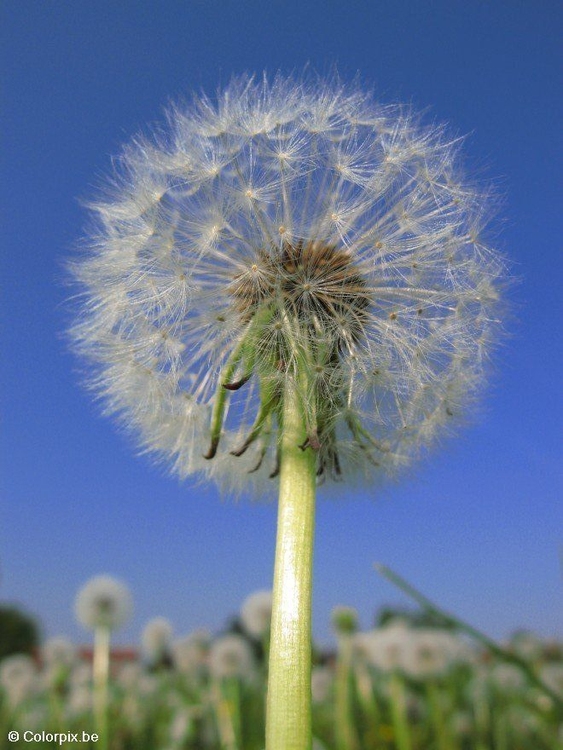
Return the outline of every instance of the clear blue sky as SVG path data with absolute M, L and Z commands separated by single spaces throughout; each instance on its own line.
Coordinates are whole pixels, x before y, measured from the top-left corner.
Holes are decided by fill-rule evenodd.
M 87 639 L 71 613 L 75 592 L 89 576 L 107 572 L 129 583 L 136 605 L 135 619 L 118 640 L 132 643 L 149 617 L 169 617 L 179 635 L 201 625 L 218 631 L 250 591 L 270 587 L 273 563 L 276 506 L 220 498 L 215 488 L 176 482 L 135 452 L 130 443 L 99 411 L 79 383 L 77 363 L 63 340 L 68 318 L 62 263 L 82 233 L 87 217 L 78 199 L 88 197 L 123 142 L 148 123 L 158 121 L 167 102 L 203 89 L 211 93 L 235 73 L 301 69 L 308 62 L 321 73 L 336 64 L 345 80 L 358 72 L 384 102 L 406 101 L 427 111 L 428 120 L 448 121 L 454 133 L 466 134 L 466 162 L 497 183 L 504 198 L 497 243 L 511 259 L 519 284 L 512 290 L 513 316 L 481 409 L 470 425 L 407 478 L 379 490 L 342 488 L 338 493 L 319 493 L 315 564 L 314 631 L 320 643 L 330 640 L 329 613 L 335 604 L 356 606 L 363 626 L 368 628 L 379 605 L 407 601 L 372 570 L 373 561 L 385 562 L 446 608 L 498 638 L 522 626 L 551 637 L 563 635 L 561 555 L 563 531 L 561 454 L 561 323 L 562 69 L 563 6 L 555 0 L 318 1 L 100 0 L 96 2 L 5 0 L 2 12 L 3 126 L 2 189 L 2 455 L 0 553 L 2 601 L 18 602 L 42 620 L 45 634 Z

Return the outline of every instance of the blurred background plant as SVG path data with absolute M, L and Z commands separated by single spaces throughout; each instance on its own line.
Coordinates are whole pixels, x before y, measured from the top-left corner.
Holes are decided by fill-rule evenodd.
M 502 645 L 468 636 L 469 627 L 420 600 L 418 608 L 386 607 L 374 614 L 373 628 L 361 629 L 356 610 L 347 606 L 334 607 L 331 620 L 337 643 L 334 649 L 314 649 L 312 679 L 314 750 L 563 750 L 563 643 L 543 640 L 531 632 L 517 631 Z M 149 620 L 138 643 L 129 648 L 115 646 L 111 652 L 108 691 L 108 747 L 114 750 L 259 750 L 263 748 L 270 596 L 266 590 L 251 593 L 221 632 L 195 631 L 178 637 L 171 623 L 162 616 Z M 78 646 L 59 636 L 42 642 L 25 640 L 31 619 L 20 617 L 22 649 L 6 651 L 0 663 L 0 748 L 15 746 L 6 739 L 8 731 L 95 732 L 97 727 L 92 647 Z M 57 747 L 56 742 L 45 741 L 34 746 Z

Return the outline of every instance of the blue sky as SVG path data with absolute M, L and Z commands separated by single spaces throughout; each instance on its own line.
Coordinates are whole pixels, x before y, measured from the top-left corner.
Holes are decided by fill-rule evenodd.
M 78 365 L 63 339 L 68 320 L 63 266 L 88 221 L 79 199 L 88 198 L 120 146 L 145 125 L 159 120 L 167 103 L 201 89 L 211 93 L 235 73 L 301 70 L 306 63 L 322 73 L 336 65 L 344 80 L 359 74 L 383 102 L 406 101 L 427 112 L 427 120 L 446 121 L 454 133 L 469 134 L 465 146 L 466 162 L 483 177 L 494 179 L 504 200 L 497 225 L 498 245 L 510 258 L 517 283 L 511 291 L 513 313 L 482 408 L 465 430 L 402 480 L 382 488 L 319 493 L 315 558 L 314 632 L 319 643 L 330 641 L 329 613 L 337 603 L 357 607 L 362 627 L 369 627 L 380 605 L 407 600 L 373 571 L 375 560 L 388 564 L 441 605 L 497 638 L 524 626 L 546 636 L 562 636 L 563 513 L 561 507 L 561 312 L 561 95 L 563 6 L 554 0 L 388 2 L 156 0 L 22 2 L 7 0 L 2 9 L 3 104 L 2 211 L 3 220 L 2 367 L 0 594 L 3 601 L 16 602 L 41 619 L 44 634 L 89 638 L 74 621 L 72 607 L 76 591 L 91 575 L 110 573 L 129 583 L 135 602 L 135 618 L 118 640 L 133 643 L 149 617 L 167 616 L 181 635 L 200 625 L 218 631 L 252 590 L 271 587 L 276 506 L 221 498 L 214 487 L 176 481 L 135 452 L 128 438 L 104 417 L 80 384 Z

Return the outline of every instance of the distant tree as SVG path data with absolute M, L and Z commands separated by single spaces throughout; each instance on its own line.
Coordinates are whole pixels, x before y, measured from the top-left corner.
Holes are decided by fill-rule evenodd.
M 32 654 L 39 644 L 39 629 L 37 623 L 33 618 L 16 607 L 10 606 L 0 606 L 0 660 L 12 654 L 21 653 L 28 654 Z

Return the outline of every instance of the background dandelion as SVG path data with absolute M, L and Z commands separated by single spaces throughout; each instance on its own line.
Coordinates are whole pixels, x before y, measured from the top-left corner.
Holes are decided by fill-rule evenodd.
M 363 627 L 370 626 L 375 604 L 397 595 L 381 581 L 366 592 L 364 573 L 376 558 L 385 560 L 451 610 L 499 637 L 518 624 L 552 634 L 559 626 L 553 605 L 560 589 L 556 554 L 561 518 L 556 436 L 560 419 L 554 373 L 561 367 L 554 345 L 554 320 L 558 306 L 558 238 L 561 232 L 557 195 L 558 89 L 560 8 L 523 6 L 510 12 L 502 5 L 457 8 L 444 1 L 430 8 L 399 2 L 373 10 L 372 3 L 360 2 L 327 11 L 316 3 L 265 7 L 250 3 L 245 13 L 226 5 L 221 11 L 173 3 L 155 13 L 152 4 L 84 9 L 72 16 L 64 6 L 43 9 L 13 4 L 6 11 L 4 57 L 8 74 L 4 195 L 5 235 L 5 325 L 3 454 L 10 457 L 5 466 L 2 583 L 5 598 L 18 599 L 44 618 L 47 634 L 69 633 L 66 613 L 79 584 L 108 564 L 136 591 L 136 620 L 119 638 L 130 641 L 157 610 L 187 630 L 222 621 L 225 611 L 235 612 L 248 591 L 270 585 L 260 571 L 270 567 L 275 508 L 221 505 L 215 490 L 177 486 L 135 455 L 108 421 L 97 420 L 87 397 L 75 387 L 78 379 L 60 336 L 68 317 L 61 304 L 68 292 L 56 284 L 57 262 L 81 231 L 84 214 L 74 198 L 90 194 L 91 175 L 105 171 L 108 158 L 148 120 L 158 120 L 167 96 L 177 99 L 190 90 L 212 91 L 234 71 L 299 68 L 308 60 L 324 71 L 336 57 L 345 79 L 361 69 L 380 101 L 412 101 L 415 110 L 431 106 L 423 122 L 449 121 L 453 133 L 472 133 L 464 147 L 470 164 L 484 160 L 487 174 L 500 175 L 506 199 L 503 240 L 523 280 L 514 339 L 506 349 L 486 418 L 465 431 L 446 456 L 438 454 L 420 472 L 420 481 L 388 490 L 376 510 L 369 492 L 357 492 L 355 503 L 322 504 L 318 524 L 316 620 L 322 640 L 330 637 L 329 612 L 338 601 L 357 607 Z M 178 591 L 190 591 L 190 607 L 185 607 Z M 251 547 L 255 556 L 246 563 L 243 552 Z

